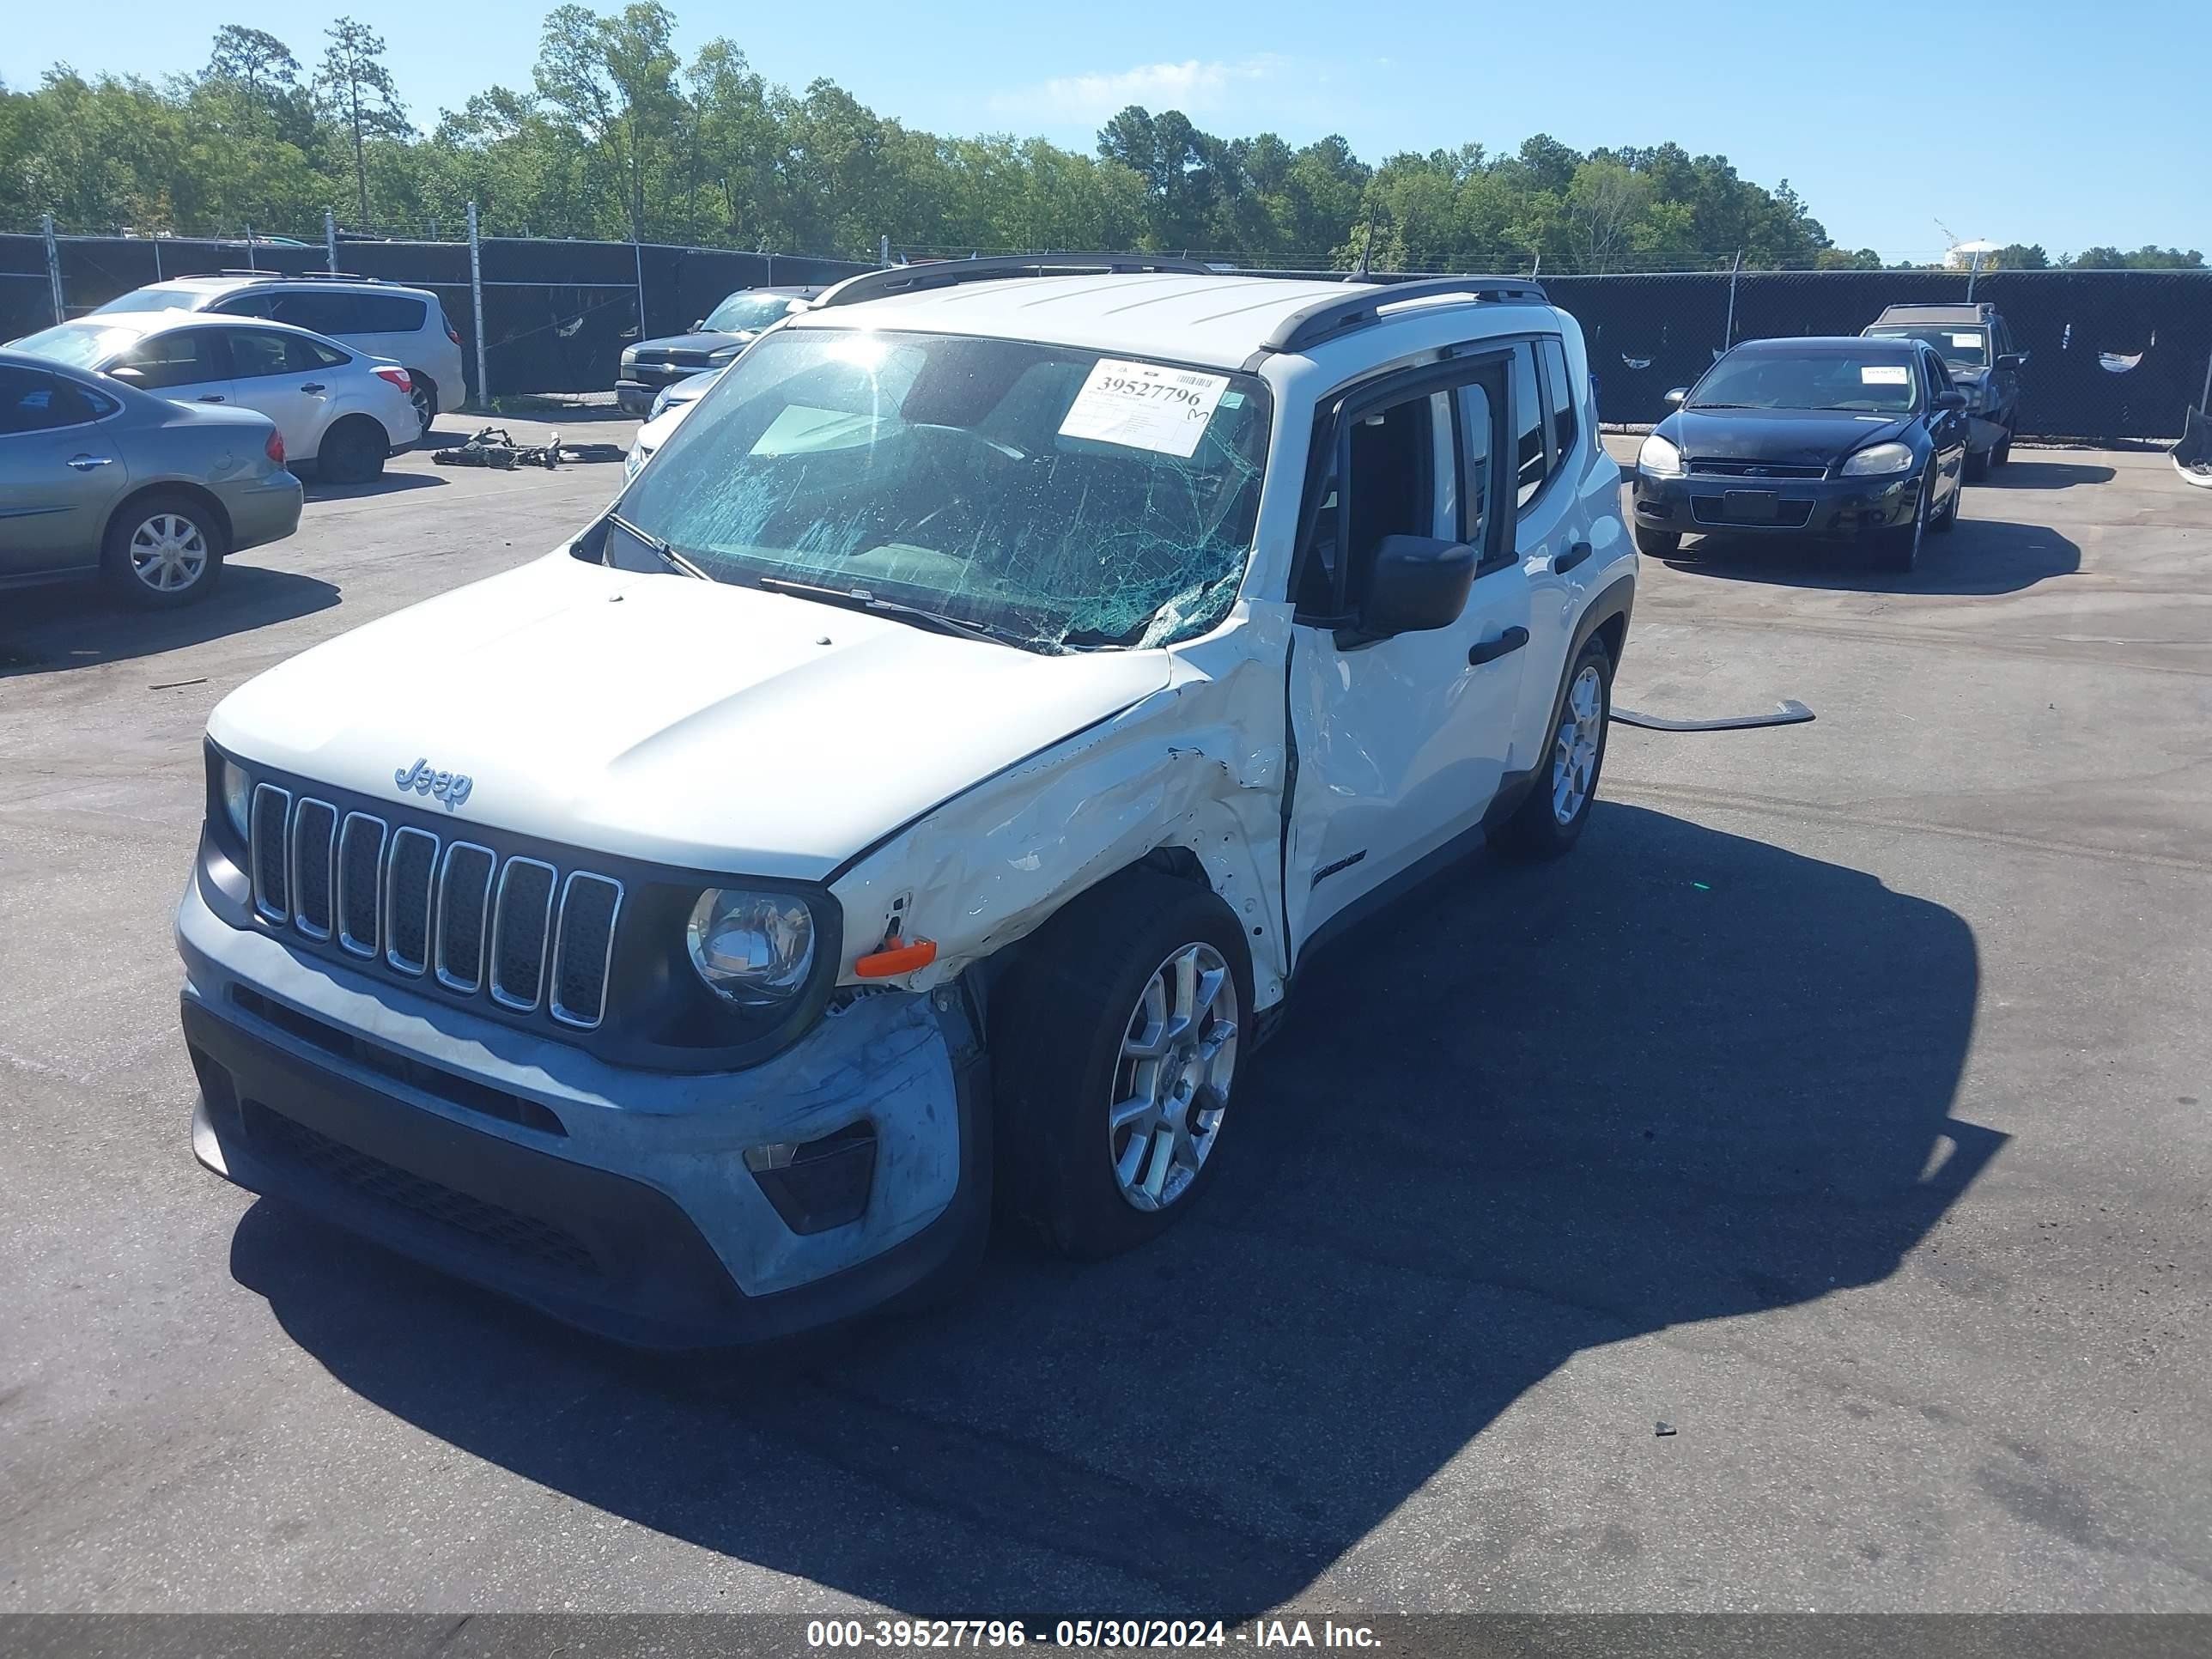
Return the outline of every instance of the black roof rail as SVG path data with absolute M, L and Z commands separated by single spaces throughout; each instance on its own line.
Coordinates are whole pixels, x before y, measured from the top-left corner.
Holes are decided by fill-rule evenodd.
M 1320 300 L 1283 318 L 1259 349 L 1261 353 L 1297 353 L 1323 342 L 1381 322 L 1380 308 L 1417 300 L 1449 297 L 1470 301 L 1550 303 L 1543 287 L 1529 278 L 1486 276 L 1464 276 L 1361 287 L 1346 297 Z
M 1212 276 L 1222 274 L 1198 262 L 1174 256 L 1133 252 L 1055 252 L 1048 253 L 939 260 L 919 264 L 890 267 L 860 273 L 834 285 L 814 299 L 813 308 L 825 308 L 977 282 L 1050 274 L 1169 273 Z
M 252 277 L 264 280 L 295 281 L 300 280 L 328 280 L 364 283 L 381 283 L 383 279 L 372 278 L 354 272 L 319 270 L 289 271 L 270 268 L 224 268 L 213 274 L 220 276 Z

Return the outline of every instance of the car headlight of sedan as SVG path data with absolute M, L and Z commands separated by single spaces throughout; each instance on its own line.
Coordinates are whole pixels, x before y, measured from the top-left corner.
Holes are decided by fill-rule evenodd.
M 793 893 L 732 888 L 706 890 L 694 906 L 684 933 L 690 961 L 704 983 L 722 1000 L 738 1007 L 774 1011 L 788 1004 L 807 987 L 814 968 L 819 930 L 808 902 Z
M 1637 465 L 1638 470 L 1653 477 L 1671 477 L 1683 476 L 1684 469 L 1680 451 L 1674 443 L 1656 433 L 1646 437 L 1638 453 Z
M 1841 476 L 1848 477 L 1887 476 L 1908 471 L 1914 465 L 1914 459 L 1911 448 L 1904 443 L 1891 441 L 1872 445 L 1850 456 L 1841 467 Z

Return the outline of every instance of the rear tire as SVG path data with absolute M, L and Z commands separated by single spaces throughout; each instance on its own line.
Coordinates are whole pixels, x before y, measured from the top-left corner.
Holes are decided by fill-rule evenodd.
M 1638 552 L 1647 556 L 1662 559 L 1673 556 L 1679 552 L 1682 537 L 1681 532 L 1651 530 L 1639 524 L 1634 529 L 1634 541 Z
M 367 483 L 381 476 L 389 448 L 389 436 L 380 423 L 366 416 L 356 415 L 343 417 L 325 433 L 318 453 L 317 476 L 323 482 L 343 484 Z
M 427 439 L 439 410 L 438 389 L 434 381 L 420 371 L 410 369 L 410 401 L 414 405 L 419 424 L 418 444 Z
M 1525 860 L 1554 859 L 1572 849 L 1583 831 L 1596 794 L 1608 733 L 1613 664 L 1602 641 L 1594 638 L 1584 644 L 1568 672 L 1566 694 L 1558 707 L 1550 751 L 1527 798 L 1492 836 L 1497 847 L 1509 856 Z
M 1239 1048 L 1251 1046 L 1252 974 L 1242 927 L 1232 910 L 1203 885 L 1157 871 L 1139 868 L 1117 874 L 1073 900 L 1033 935 L 1018 967 L 999 983 L 993 1015 L 1000 1202 L 1061 1254 L 1090 1260 L 1118 1253 L 1154 1238 L 1194 1206 L 1216 1173 Z
M 149 611 L 176 608 L 204 599 L 218 584 L 228 541 L 218 518 L 204 503 L 180 491 L 156 490 L 126 501 L 110 520 L 102 540 L 101 574 L 111 593 L 123 602 Z

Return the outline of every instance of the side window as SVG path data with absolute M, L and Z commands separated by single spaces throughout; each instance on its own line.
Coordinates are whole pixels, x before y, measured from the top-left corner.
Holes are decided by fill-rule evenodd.
M 272 315 L 273 297 L 265 292 L 246 292 L 220 301 L 206 309 L 217 313 L 267 319 Z
M 1439 396 L 1424 393 L 1353 417 L 1348 432 L 1340 434 L 1328 477 L 1324 483 L 1297 598 L 1300 611 L 1324 617 L 1355 613 L 1364 594 L 1364 580 L 1376 546 L 1386 536 L 1453 534 L 1453 526 L 1438 529 L 1433 422 L 1437 407 L 1449 407 Z
M 0 435 L 43 431 L 84 423 L 108 411 L 107 399 L 96 399 L 68 380 L 42 371 L 0 367 Z
M 1527 343 L 1515 345 L 1510 363 L 1510 406 L 1515 439 L 1513 452 L 1517 506 L 1525 507 L 1542 488 L 1550 470 L 1546 436 L 1544 408 L 1539 393 L 1533 350 Z
M 359 331 L 352 326 L 346 295 L 326 292 L 309 291 L 284 291 L 275 296 L 271 315 L 276 320 L 320 333 L 328 334 Z
M 240 379 L 257 378 L 281 375 L 288 372 L 287 337 L 274 331 L 227 330 L 234 376 Z
M 1577 434 L 1577 403 L 1571 392 L 1567 364 L 1562 341 L 1547 337 L 1539 343 L 1539 353 L 1542 359 L 1547 406 L 1551 418 L 1554 464 L 1571 452 Z
M 143 342 L 125 353 L 119 364 L 137 369 L 140 374 L 134 383 L 145 390 L 159 390 L 228 377 L 219 364 L 216 329 L 204 327 L 180 329 Z
M 1515 562 L 1516 554 L 1509 538 L 1493 533 L 1497 507 L 1494 468 L 1498 438 L 1504 427 L 1500 379 L 1494 376 L 1462 386 L 1456 392 L 1461 456 L 1462 515 L 1462 539 L 1481 550 L 1478 575 Z
M 296 336 L 282 336 L 288 368 L 290 372 L 307 373 L 343 365 L 352 361 L 347 355 L 319 342 Z
M 1939 355 L 1931 352 L 1924 354 L 1923 359 L 1929 382 L 1931 398 L 1951 388 L 1952 383 L 1947 369 Z
M 425 307 L 422 301 L 400 296 L 383 295 L 356 295 L 351 297 L 359 313 L 352 331 L 368 333 L 412 333 L 420 331 L 423 326 Z

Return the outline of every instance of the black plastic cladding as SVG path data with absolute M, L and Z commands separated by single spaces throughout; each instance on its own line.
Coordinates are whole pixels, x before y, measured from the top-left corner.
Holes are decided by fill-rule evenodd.
M 595 1030 L 580 1030 L 552 1017 L 547 994 L 528 1012 L 498 1006 L 483 988 L 472 992 L 441 983 L 434 971 L 410 975 L 388 965 L 380 916 L 374 960 L 343 948 L 337 936 L 321 940 L 256 912 L 252 905 L 224 919 L 275 937 L 302 953 L 368 975 L 379 983 L 576 1047 L 612 1064 L 669 1073 L 736 1071 L 763 1063 L 812 1027 L 833 992 L 842 948 L 841 907 L 823 884 L 656 865 L 486 827 L 458 815 L 339 790 L 228 756 L 210 740 L 205 744 L 207 803 L 204 842 L 242 871 L 248 854 L 232 832 L 222 806 L 219 768 L 226 758 L 241 766 L 253 781 L 333 805 L 339 814 L 368 811 L 387 822 L 392 837 L 406 827 L 436 834 L 443 849 L 454 840 L 493 847 L 501 861 L 518 855 L 550 864 L 562 880 L 576 869 L 619 880 L 625 888 L 608 975 L 605 1015 Z M 723 1002 L 704 985 L 689 962 L 684 926 L 702 891 L 728 887 L 795 894 L 809 900 L 816 926 L 814 978 L 781 1019 L 768 1024 Z

